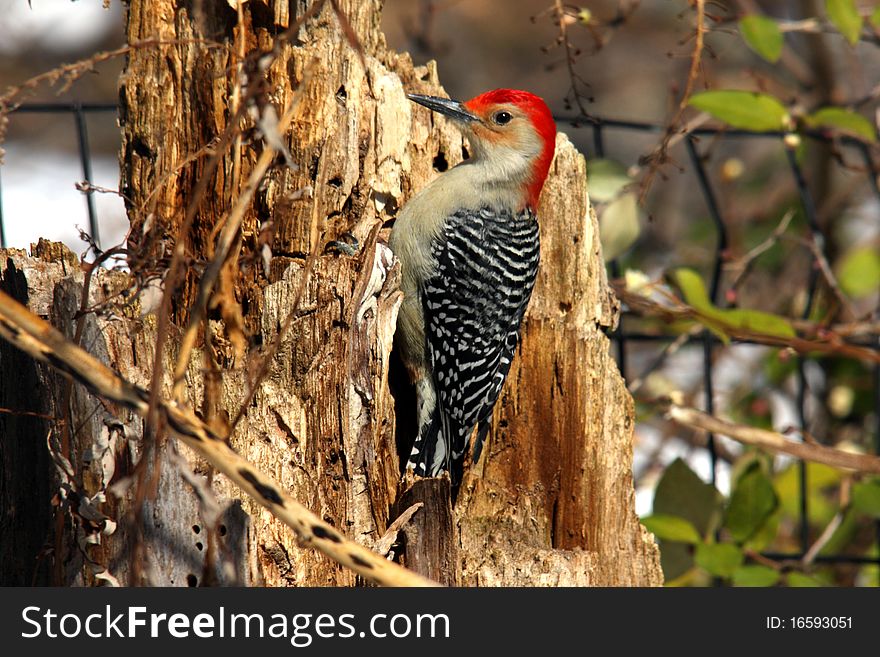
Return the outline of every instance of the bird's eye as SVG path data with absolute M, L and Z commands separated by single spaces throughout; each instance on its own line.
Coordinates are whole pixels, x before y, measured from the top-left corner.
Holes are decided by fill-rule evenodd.
M 493 120 L 498 125 L 504 125 L 508 123 L 512 120 L 512 116 L 509 112 L 505 111 L 500 111 L 494 115 Z

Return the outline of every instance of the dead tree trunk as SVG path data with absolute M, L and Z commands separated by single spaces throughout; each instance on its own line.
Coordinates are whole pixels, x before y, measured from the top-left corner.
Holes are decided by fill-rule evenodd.
M 434 162 L 458 163 L 464 151 L 461 136 L 443 121 L 431 125 L 406 99 L 403 90 L 442 95 L 434 66 L 414 67 L 408 56 L 388 51 L 379 27 L 380 0 L 339 1 L 340 15 L 327 3 L 252 0 L 239 6 L 132 0 L 126 22 L 132 49 L 121 85 L 122 183 L 132 224 L 130 265 L 140 280 L 166 273 L 175 245 L 185 245 L 184 274 L 172 300 L 163 353 L 162 395 L 172 395 L 172 373 L 201 276 L 214 257 L 217 234 L 249 191 L 249 178 L 274 134 L 265 109 L 292 113 L 290 128 L 281 135 L 295 167 L 279 156 L 258 184 L 212 294 L 196 348 L 186 362 L 185 400 L 221 431 L 228 431 L 245 403 L 229 439 L 233 447 L 326 521 L 364 545 L 375 547 L 396 515 L 420 495 L 400 483 L 398 448 L 412 437 L 399 434 L 388 372 L 399 297 L 397 269 L 386 246 L 387 226 L 407 199 L 435 175 Z M 606 282 L 594 216 L 589 207 L 583 158 L 560 136 L 554 168 L 542 198 L 542 268 L 521 341 L 480 466 L 468 474 L 454 512 L 441 497 L 419 510 L 406 527 L 404 563 L 448 583 L 472 585 L 657 585 L 661 579 L 657 549 L 634 515 L 631 472 L 633 408 L 602 331 L 615 323 L 617 308 Z M 65 484 L 108 520 L 102 533 L 75 515 L 49 521 L 47 490 L 37 489 L 28 505 L 34 521 L 29 541 L 15 546 L 16 558 L 33 551 L 40 531 L 50 539 L 38 580 L 64 584 L 113 577 L 124 583 L 185 584 L 354 585 L 354 573 L 299 545 L 286 527 L 173 440 L 145 453 L 143 421 L 93 399 L 78 385 L 65 397 L 66 382 L 31 364 L 46 396 L 31 408 L 63 420 L 67 438 L 53 448 L 70 459 L 75 475 Z M 149 387 L 158 330 L 153 315 L 143 321 L 106 313 L 86 315 L 80 343 L 131 380 Z M 83 282 L 82 271 L 13 253 L 3 273 L 4 286 L 26 285 L 31 306 L 73 337 Z M 25 430 L 0 414 L 4 479 L 0 502 L 22 498 L 15 462 L 22 459 L 51 479 L 44 453 L 34 448 L 22 457 L 10 440 L 44 445 L 51 420 Z M 91 285 L 90 304 L 103 304 L 131 279 L 101 273 Z M 3 390 L 0 406 L 25 403 Z M 0 350 L 3 372 L 15 356 Z M 262 377 L 259 366 L 271 355 L 271 365 Z

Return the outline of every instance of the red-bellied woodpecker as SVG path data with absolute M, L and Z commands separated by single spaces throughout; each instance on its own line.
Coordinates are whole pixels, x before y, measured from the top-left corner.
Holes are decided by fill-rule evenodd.
M 436 97 L 409 95 L 410 99 L 455 121 L 469 141 L 472 157 L 436 178 L 410 200 L 397 217 L 389 244 L 401 263 L 404 298 L 397 325 L 398 344 L 417 393 L 419 430 L 407 465 L 421 476 L 432 476 L 449 469 L 454 485 L 459 482 L 473 428 L 478 427 L 473 449 L 474 461 L 478 460 L 493 411 L 518 343 L 520 327 L 536 278 L 539 259 L 539 231 L 536 213 L 538 199 L 554 155 L 556 128 L 551 114 L 543 99 L 524 91 L 498 88 L 463 103 Z

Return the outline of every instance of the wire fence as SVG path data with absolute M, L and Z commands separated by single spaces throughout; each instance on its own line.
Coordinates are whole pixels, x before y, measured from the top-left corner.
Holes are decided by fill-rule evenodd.
M 730 242 L 728 229 L 700 149 L 699 138 L 728 139 L 776 139 L 784 150 L 812 240 L 819 249 L 824 249 L 826 241 L 819 223 L 815 203 L 805 176 L 792 150 L 783 142 L 787 135 L 781 132 L 759 133 L 742 130 L 695 129 L 684 136 L 684 144 L 714 231 L 715 242 L 709 286 L 710 299 L 717 305 L 721 305 L 721 289 L 726 251 Z M 114 103 L 60 103 L 56 104 L 25 104 L 15 109 L 13 113 L 68 115 L 77 138 L 78 156 L 84 183 L 90 234 L 95 243 L 100 243 L 100 223 L 90 185 L 93 181 L 91 152 L 85 116 L 91 113 L 112 115 L 118 109 Z M 621 372 L 628 381 L 636 374 L 630 371 L 630 354 L 636 346 L 654 345 L 655 350 L 676 339 L 675 335 L 656 334 L 630 329 L 630 314 L 624 309 L 618 327 L 611 335 L 616 347 L 616 358 Z M 662 133 L 666 126 L 644 123 L 610 120 L 595 120 L 589 123 L 567 117 L 556 117 L 560 123 L 592 131 L 592 150 L 595 157 L 606 157 L 606 141 L 611 130 L 634 133 Z M 725 346 L 708 330 L 689 338 L 688 343 L 702 348 L 701 384 L 706 413 L 715 413 L 714 364 L 716 352 Z M 808 473 L 806 465 L 802 460 L 799 464 L 799 550 L 788 553 L 765 552 L 762 556 L 778 560 L 801 560 L 810 548 Z M 810 434 L 807 407 L 808 384 L 805 365 L 811 359 L 807 356 L 799 356 L 796 363 L 797 381 L 796 403 L 802 436 Z M 878 170 L 866 145 L 860 141 L 843 138 L 842 144 L 858 151 L 872 191 L 879 205 Z M 874 365 L 872 374 L 873 432 L 874 451 L 880 455 L 880 365 Z M 877 565 L 880 572 L 880 557 L 851 554 L 819 554 L 814 561 L 827 564 Z M 820 269 L 813 265 L 807 273 L 807 295 L 802 318 L 810 317 L 820 284 Z M 716 485 L 719 461 L 717 436 L 709 434 L 707 444 L 710 483 Z M 0 180 L 0 245 L 6 246 L 4 226 L 2 180 Z M 608 267 L 613 278 L 621 275 L 619 263 L 611 262 Z M 806 138 L 828 141 L 829 136 L 816 132 L 807 132 Z M 880 520 L 875 526 L 875 541 L 880 547 Z M 880 351 L 880 340 L 874 340 L 870 346 Z
M 89 225 L 89 233 L 94 243 L 100 245 L 100 225 L 93 190 L 88 189 L 95 181 L 92 164 L 92 155 L 86 118 L 87 114 L 94 113 L 115 114 L 118 109 L 117 104 L 105 103 L 38 103 L 24 104 L 14 109 L 12 113 L 32 114 L 67 115 L 72 119 L 71 128 L 75 131 L 78 157 L 82 175 L 82 182 L 86 183 L 87 191 L 84 192 Z M 2 183 L 2 168 L 0 168 L 0 247 L 6 248 L 7 244 L 4 222 Z

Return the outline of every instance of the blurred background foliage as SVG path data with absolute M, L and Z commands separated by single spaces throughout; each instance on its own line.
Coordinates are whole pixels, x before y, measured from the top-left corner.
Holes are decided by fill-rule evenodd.
M 880 10 L 872 0 L 718 0 L 598 0 L 572 4 L 543 0 L 386 0 L 382 25 L 391 48 L 409 52 L 417 63 L 436 60 L 444 87 L 461 100 L 495 87 L 521 87 L 542 95 L 560 119 L 560 127 L 588 158 L 589 185 L 611 274 L 625 300 L 622 330 L 652 339 L 628 341 L 625 374 L 638 404 L 634 467 L 638 510 L 648 528 L 660 538 L 664 571 L 670 585 L 805 586 L 879 584 L 880 479 L 765 453 L 716 436 L 711 460 L 705 433 L 667 420 L 660 400 L 671 399 L 744 425 L 768 429 L 856 453 L 878 453 L 880 365 L 834 345 L 856 345 L 878 353 L 880 282 L 880 195 L 877 190 L 877 128 L 880 87 Z M 122 44 L 121 3 L 96 0 L 10 0 L 0 20 L 0 91 L 54 67 Z M 70 127 L 53 115 L 10 115 L 3 170 L 3 210 L 9 245 L 23 247 L 38 236 L 62 239 L 82 251 L 73 224 L 86 222 L 65 212 L 48 225 L 36 223 L 32 199 L 59 196 L 77 182 L 75 142 Z M 103 62 L 59 97 L 40 87 L 29 101 L 114 101 L 123 60 Z M 91 116 L 89 127 L 95 157 L 106 161 L 109 180 L 94 181 L 111 188 L 119 133 L 109 117 Z M 683 130 L 703 130 L 692 142 L 715 198 L 728 241 L 718 253 L 718 233 Z M 784 340 L 802 336 L 832 346 L 803 359 Z M 101 208 L 102 221 L 117 224 L 107 234 L 125 235 L 122 203 Z M 602 122 L 611 119 L 657 126 L 653 132 Z M 712 375 L 712 399 L 706 399 L 706 357 Z M 805 212 L 803 189 L 807 189 L 816 212 Z M 633 300 L 675 313 L 653 313 Z M 602 123 L 601 154 L 593 127 Z M 736 129 L 763 134 L 739 139 Z

